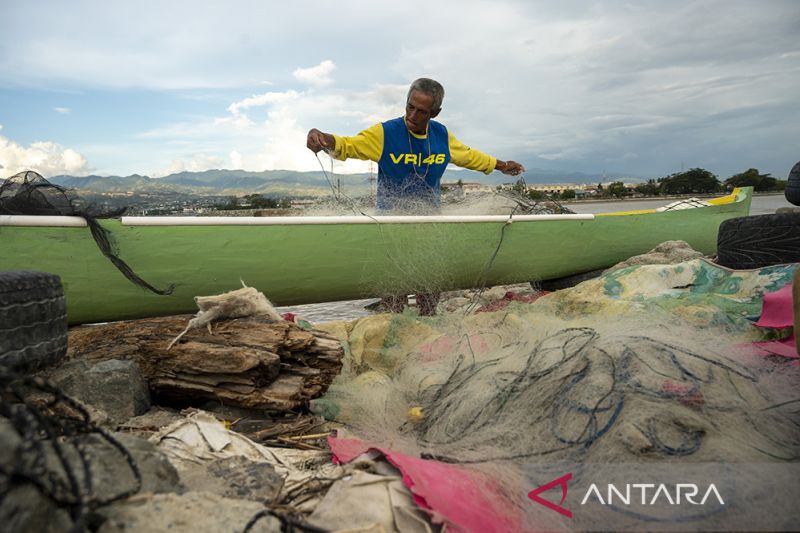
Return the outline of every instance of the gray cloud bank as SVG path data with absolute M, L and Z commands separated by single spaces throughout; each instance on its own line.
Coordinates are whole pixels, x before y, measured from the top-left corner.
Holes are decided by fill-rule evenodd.
M 257 84 L 269 79 L 271 91 L 284 92 L 298 88 L 298 72 L 316 82 L 303 103 L 336 102 L 343 116 L 350 110 L 371 117 L 376 111 L 354 96 L 376 86 L 405 84 L 422 74 L 441 80 L 448 91 L 441 119 L 465 142 L 506 159 L 518 159 L 533 167 L 597 173 L 605 170 L 653 177 L 699 165 L 724 177 L 752 166 L 783 178 L 800 156 L 800 1 L 780 1 L 626 2 L 464 1 L 384 3 L 340 2 L 256 3 L 139 2 L 127 6 L 104 2 L 53 3 L 40 0 L 5 4 L 0 22 L 0 83 L 17 88 L 114 89 L 138 87 L 148 90 L 242 89 L 243 98 Z M 326 109 L 315 115 L 305 110 L 285 119 L 300 131 L 315 126 L 350 135 L 366 124 L 333 118 Z M 337 67 L 320 72 L 302 71 L 329 58 Z

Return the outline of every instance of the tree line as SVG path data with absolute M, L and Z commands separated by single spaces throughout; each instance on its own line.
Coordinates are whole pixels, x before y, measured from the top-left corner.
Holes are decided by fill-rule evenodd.
M 751 168 L 743 172 L 733 175 L 721 182 L 716 175 L 707 170 L 700 168 L 692 168 L 685 172 L 675 173 L 655 180 L 651 179 L 634 187 L 634 192 L 651 196 L 681 194 L 708 193 L 720 192 L 726 190 L 731 190 L 736 187 L 743 187 L 752 186 L 756 192 L 783 191 L 786 185 L 786 181 L 775 178 L 768 173 L 762 174 L 756 168 Z
M 650 179 L 631 188 L 626 187 L 622 181 L 616 181 L 604 187 L 600 182 L 597 186 L 595 197 L 614 197 L 619 198 L 635 195 L 652 196 L 694 194 L 706 194 L 719 192 L 739 187 L 752 186 L 756 192 L 783 191 L 786 186 L 786 181 L 775 178 L 768 173 L 764 174 L 753 168 L 731 176 L 723 181 L 710 171 L 700 168 L 693 168 L 686 171 L 675 173 L 656 179 Z M 557 193 L 549 194 L 542 191 L 528 189 L 522 181 L 513 185 L 501 186 L 497 188 L 507 188 L 516 194 L 521 194 L 533 200 L 542 200 L 550 198 L 565 200 L 573 199 L 577 196 L 575 190 L 567 189 Z
M 275 199 L 258 194 L 245 195 L 241 198 L 233 196 L 228 197 L 227 202 L 221 204 L 217 204 L 213 207 L 218 210 L 262 209 L 277 208 L 287 208 L 291 207 L 291 198 Z

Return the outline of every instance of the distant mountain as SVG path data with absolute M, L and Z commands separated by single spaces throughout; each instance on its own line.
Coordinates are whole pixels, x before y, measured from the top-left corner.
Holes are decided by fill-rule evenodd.
M 218 169 L 199 172 L 179 172 L 158 179 L 136 174 L 128 176 L 101 176 L 93 175 L 81 177 L 60 175 L 49 178 L 50 182 L 69 188 L 87 192 L 103 194 L 118 193 L 178 193 L 206 196 L 257 194 L 301 195 L 322 195 L 330 193 L 332 185 L 327 179 L 340 180 L 346 194 L 366 194 L 369 190 L 368 174 L 354 174 L 327 176 L 320 171 L 308 172 L 299 172 L 287 170 L 272 170 L 257 172 Z M 542 169 L 529 169 L 524 176 L 527 183 L 596 183 L 618 180 L 639 182 L 640 178 L 618 174 L 586 174 L 578 172 L 566 173 Z M 496 172 L 489 175 L 476 172 L 447 170 L 442 181 L 454 182 L 460 179 L 466 182 L 477 182 L 492 186 L 516 181 L 516 178 Z
M 152 178 L 135 174 L 128 176 L 101 176 L 93 175 L 82 177 L 60 175 L 49 178 L 50 182 L 66 187 L 94 193 L 149 193 L 167 192 L 200 195 L 206 195 L 281 194 L 290 194 L 303 195 L 324 194 L 332 189 L 323 172 L 268 171 L 254 172 L 238 170 L 209 170 L 201 172 L 182 172 L 169 175 L 162 178 Z M 352 174 L 347 176 L 335 175 L 330 179 L 341 180 L 343 188 L 353 194 L 365 193 L 368 189 L 367 174 Z
M 94 175 L 79 177 L 64 175 L 58 175 L 47 179 L 52 183 L 68 188 L 99 192 L 124 192 L 150 186 L 151 178 L 139 175 L 133 175 L 125 177 L 115 176 L 108 176 L 106 177 Z

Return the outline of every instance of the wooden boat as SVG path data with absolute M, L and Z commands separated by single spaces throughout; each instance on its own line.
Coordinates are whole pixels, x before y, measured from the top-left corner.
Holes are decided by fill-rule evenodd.
M 681 239 L 708 255 L 715 251 L 718 226 L 724 219 L 748 215 L 752 188 L 741 188 L 727 196 L 710 200 L 707 207 L 659 212 L 654 210 L 596 215 L 447 216 L 216 217 L 129 217 L 99 221 L 111 232 L 121 258 L 144 280 L 160 288 L 176 283 L 175 291 L 169 296 L 156 295 L 129 282 L 99 250 L 81 217 L 0 216 L 0 271 L 35 270 L 59 274 L 64 286 L 70 324 L 196 312 L 193 296 L 216 294 L 241 287 L 241 281 L 264 292 L 277 306 L 371 297 L 401 292 L 443 290 L 557 278 L 604 267 L 649 250 L 663 241 Z

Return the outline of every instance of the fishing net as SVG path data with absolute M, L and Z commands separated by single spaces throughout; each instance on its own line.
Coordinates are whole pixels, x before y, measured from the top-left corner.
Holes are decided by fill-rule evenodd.
M 597 279 L 540 298 L 529 304 L 512 302 L 501 311 L 420 318 L 410 313 L 368 317 L 349 324 L 329 327 L 347 343 L 347 368 L 322 399 L 314 401 L 311 409 L 338 422 L 370 445 L 470 468 L 497 482 L 510 501 L 518 501 L 520 473 L 528 463 L 746 462 L 797 461 L 800 453 L 800 414 L 797 388 L 800 372 L 796 359 L 757 356 L 748 351 L 749 343 L 765 336 L 754 324 L 760 313 L 763 294 L 788 284 L 797 265 L 783 265 L 755 271 L 728 271 L 701 259 L 673 265 L 635 265 L 608 273 Z
M 494 191 L 466 194 L 461 186 L 449 185 L 441 191 L 439 205 L 435 205 L 433 193 L 422 197 L 417 194 L 404 195 L 402 189 L 393 191 L 392 209 L 376 210 L 375 192 L 368 196 L 360 195 L 352 195 L 345 193 L 342 180 L 334 177 L 333 168 L 326 170 L 320 161 L 324 176 L 331 190 L 331 194 L 317 198 L 312 206 L 306 209 L 304 214 L 312 216 L 356 215 L 372 216 L 383 215 L 488 215 L 533 214 L 574 214 L 574 212 L 554 198 L 533 199 L 528 193 L 528 186 L 523 177 L 519 177 L 514 184 L 498 187 Z
M 34 171 L 23 171 L 0 183 L 0 215 L 72 216 L 78 216 L 85 219 L 100 250 L 126 278 L 138 286 L 160 295 L 170 295 L 175 285 L 171 285 L 165 289 L 158 289 L 139 277 L 118 255 L 111 233 L 99 223 L 97 219 L 120 217 L 125 208 L 115 211 L 99 212 L 76 195 L 62 187 L 51 183 Z
M 488 287 L 488 280 L 497 256 L 505 241 L 507 227 L 499 223 L 496 232 L 486 239 L 483 256 L 472 258 L 484 266 L 478 274 L 468 278 L 442 251 L 448 249 L 452 241 L 463 237 L 454 224 L 382 224 L 380 216 L 418 216 L 501 215 L 511 217 L 522 214 L 575 214 L 554 199 L 534 200 L 527 194 L 527 185 L 521 176 L 513 186 L 501 187 L 494 191 L 468 195 L 459 186 L 449 186 L 449 191 L 442 191 L 440 205 L 434 205 L 433 195 L 419 194 L 418 187 L 410 187 L 408 196 L 401 190 L 392 190 L 391 209 L 376 209 L 374 196 L 350 196 L 343 191 L 342 180 L 334 176 L 333 165 L 327 171 L 318 156 L 319 163 L 331 191 L 330 195 L 317 199 L 312 207 L 306 209 L 303 214 L 310 216 L 363 216 L 375 222 L 377 229 L 375 244 L 379 257 L 372 260 L 366 260 L 360 290 L 361 296 L 381 298 L 380 309 L 387 311 L 400 311 L 409 300 L 414 303 L 421 314 L 433 314 L 442 293 L 456 289 L 475 288 L 480 292 Z
M 796 378 L 796 369 L 770 361 L 749 364 L 715 348 L 713 341 L 688 328 L 665 326 L 650 332 L 645 322 L 629 319 L 613 325 L 590 319 L 565 323 L 542 316 L 522 318 L 510 312 L 486 314 L 459 327 L 437 329 L 414 347 L 384 349 L 372 359 L 385 368 L 345 377 L 333 386 L 325 399 L 336 405 L 335 418 L 355 427 L 355 432 L 371 442 L 391 443 L 395 449 L 449 462 L 466 463 L 554 461 L 632 462 L 672 457 L 688 457 L 693 461 L 796 460 L 800 442 L 797 414 L 772 408 L 791 397 L 792 378 Z M 421 407 L 421 421 L 409 422 L 409 409 Z
M 569 209 L 553 198 L 540 199 L 538 200 L 532 198 L 528 193 L 528 186 L 523 177 L 521 175 L 512 187 L 502 187 L 496 190 L 496 195 L 508 199 L 516 204 L 516 210 L 521 214 L 574 214 L 574 211 Z
M 70 530 L 76 532 L 85 531 L 91 512 L 99 507 L 128 497 L 138 492 L 142 485 L 142 478 L 136 462 L 128 450 L 110 434 L 93 424 L 87 411 L 80 405 L 43 379 L 19 375 L 0 367 L 0 438 L 3 443 L 0 459 L 0 502 L 4 503 L 7 510 L 15 508 L 11 500 L 16 491 L 18 499 L 30 503 L 32 496 L 28 489 L 32 486 L 51 505 L 68 513 L 72 523 Z M 97 453 L 102 448 L 110 452 L 110 461 L 118 463 L 120 474 L 113 479 L 113 488 L 106 483 L 98 482 Z M 16 513 L 4 517 L 4 524 L 13 531 L 21 513 L 18 508 Z

